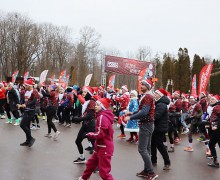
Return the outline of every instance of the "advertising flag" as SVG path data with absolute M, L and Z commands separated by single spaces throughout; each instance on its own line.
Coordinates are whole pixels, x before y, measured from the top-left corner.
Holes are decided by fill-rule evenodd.
M 12 75 L 12 83 L 15 83 L 16 79 L 18 75 L 18 72 L 20 71 L 16 70 Z
M 213 66 L 213 64 L 208 64 L 204 66 L 200 72 L 199 77 L 199 85 L 198 90 L 198 94 L 199 96 L 201 92 L 205 92 L 210 78 L 211 73 Z
M 44 70 L 41 74 L 39 80 L 40 84 L 41 83 L 45 82 L 48 71 L 49 70 Z
M 91 79 L 93 74 L 90 74 L 86 76 L 85 80 L 85 84 L 83 85 L 88 86 L 89 86 Z
M 109 88 L 110 86 L 113 90 L 114 89 L 115 81 L 115 75 L 111 75 L 113 76 L 110 76 L 109 81 Z
M 197 89 L 196 78 L 196 74 L 194 74 L 192 81 L 191 91 L 191 95 L 196 96 L 197 96 Z

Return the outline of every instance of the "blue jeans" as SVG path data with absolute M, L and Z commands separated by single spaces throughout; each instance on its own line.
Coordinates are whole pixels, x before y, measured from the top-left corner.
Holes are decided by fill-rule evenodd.
M 154 124 L 153 122 L 149 122 L 144 124 L 143 124 L 139 126 L 139 139 L 138 150 L 140 154 L 141 155 L 144 162 L 144 171 L 148 173 L 152 173 L 153 171 L 153 169 L 151 159 L 151 142 L 152 134 L 154 130 Z
M 186 121 L 185 121 L 188 114 L 189 113 L 182 113 L 181 116 L 181 124 L 182 124 L 184 128 L 188 128 L 186 124 Z

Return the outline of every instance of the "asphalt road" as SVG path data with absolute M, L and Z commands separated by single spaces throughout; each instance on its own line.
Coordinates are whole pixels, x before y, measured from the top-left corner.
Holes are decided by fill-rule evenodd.
M 3 119 L 0 122 L 0 140 L 1 144 L 0 149 L 0 180 L 69 180 L 74 179 L 82 174 L 85 165 L 73 164 L 73 162 L 78 156 L 78 152 L 75 141 L 78 131 L 81 125 L 79 124 L 73 124 L 71 129 L 60 126 L 57 123 L 56 125 L 61 132 L 59 139 L 57 141 L 53 141 L 53 139 L 45 138 L 44 136 L 47 132 L 47 126 L 45 121 L 40 120 L 41 126 L 40 130 L 31 131 L 36 141 L 32 148 L 22 147 L 19 144 L 25 140 L 25 136 L 20 127 L 3 123 L 7 120 Z M 158 164 L 155 168 L 155 172 L 160 175 L 158 179 L 165 180 L 220 180 L 220 169 L 211 168 L 207 166 L 208 159 L 205 156 L 205 148 L 204 144 L 194 140 L 194 152 L 184 152 L 183 149 L 187 144 L 187 140 L 186 136 L 182 136 L 182 141 L 175 148 L 175 152 L 169 155 L 172 163 L 171 170 L 167 171 L 163 171 L 163 161 L 160 154 L 158 152 Z M 143 163 L 137 149 L 137 145 L 116 138 L 120 131 L 115 125 L 115 152 L 112 161 L 112 173 L 115 179 L 116 180 L 139 180 L 143 178 L 135 177 L 135 174 L 143 169 Z M 97 174 L 93 174 L 90 180 L 96 180 L 101 179 Z M 84 147 L 87 147 L 88 143 L 86 139 L 83 141 Z M 86 150 L 85 155 L 88 160 L 90 155 Z M 219 148 L 217 145 L 217 151 L 219 155 Z

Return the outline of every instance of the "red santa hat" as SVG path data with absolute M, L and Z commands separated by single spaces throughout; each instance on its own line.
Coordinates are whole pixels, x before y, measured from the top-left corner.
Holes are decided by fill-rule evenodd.
M 188 98 L 193 99 L 195 100 L 197 98 L 196 95 L 190 95 L 191 96 Z
M 162 88 L 159 89 L 154 92 L 156 93 L 162 97 L 163 96 L 167 96 L 168 95 L 167 91 Z
M 92 87 L 93 91 L 94 89 L 94 94 L 97 94 L 99 89 L 98 87 Z
M 220 99 L 219 95 L 218 95 L 211 96 L 213 97 L 211 98 L 216 100 L 217 103 L 218 101 L 219 103 Z
M 25 81 L 24 80 L 24 85 L 29 86 L 33 86 L 35 84 L 33 79 L 29 79 Z
M 1 82 L 3 83 L 5 87 L 6 87 L 8 83 L 5 81 Z
M 144 79 L 146 80 L 142 80 L 141 83 L 142 84 L 146 86 L 149 90 L 153 87 L 153 81 L 149 79 Z
M 187 99 L 188 95 L 184 93 L 183 94 L 182 92 L 181 97 Z
M 89 86 L 85 86 L 84 89 L 85 90 L 92 96 L 93 96 L 94 92 L 93 88 Z
M 173 95 L 177 95 L 180 96 L 180 92 L 181 91 L 177 90 L 173 93 Z
M 100 87 L 99 85 L 99 89 L 104 90 L 105 86 L 101 85 Z
M 123 89 L 127 92 L 128 92 L 128 88 L 127 85 L 124 85 L 120 88 Z
M 112 86 L 108 85 L 107 88 L 108 89 L 112 89 Z
M 34 83 L 34 79 L 29 79 L 25 81 L 24 80 L 24 85 L 27 86 L 32 86 L 36 83 Z
M 169 108 L 170 111 L 175 111 L 176 110 L 176 106 L 173 104 L 171 104 Z
M 95 102 L 97 103 L 97 104 L 102 107 L 103 111 L 104 110 L 108 109 L 111 103 L 111 100 L 108 98 L 101 98 Z

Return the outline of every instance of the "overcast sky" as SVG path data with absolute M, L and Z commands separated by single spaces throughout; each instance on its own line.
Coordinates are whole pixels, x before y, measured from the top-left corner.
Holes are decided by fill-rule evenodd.
M 141 46 L 149 46 L 152 50 L 154 55 L 157 51 L 161 53 L 167 52 L 177 54 L 179 47 L 188 48 L 191 59 L 195 53 L 201 56 L 205 56 L 209 55 L 213 58 L 220 58 L 220 0 L 0 0 L 0 9 L 4 12 L 16 12 L 23 13 L 38 23 L 45 22 L 49 22 L 59 26 L 67 26 L 73 29 L 73 33 L 77 34 L 80 28 L 84 26 L 90 26 L 96 29 L 102 36 L 101 42 L 102 46 L 108 49 L 114 48 L 119 50 L 125 56 L 128 51 L 135 52 Z

